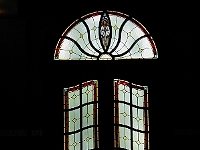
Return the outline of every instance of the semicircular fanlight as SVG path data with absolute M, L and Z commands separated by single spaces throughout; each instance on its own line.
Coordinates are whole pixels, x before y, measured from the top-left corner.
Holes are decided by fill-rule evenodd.
M 149 33 L 140 22 L 133 18 L 125 14 L 115 11 L 97 11 L 92 13 L 88 14 L 73 22 L 64 32 L 61 36 L 56 46 L 54 56 L 54 60 L 109 60 L 132 59 L 153 59 L 158 57 L 157 49 L 153 40 Z

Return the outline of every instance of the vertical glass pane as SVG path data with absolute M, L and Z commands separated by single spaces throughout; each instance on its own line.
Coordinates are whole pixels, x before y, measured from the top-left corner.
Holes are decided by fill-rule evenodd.
M 130 127 L 130 129 L 125 127 L 119 126 L 119 139 L 113 138 L 116 140 L 115 143 L 119 140 L 120 146 L 119 144 L 119 148 L 130 149 L 132 149 L 131 146 L 131 139 L 132 141 L 133 149 L 135 150 L 144 150 L 145 146 L 145 137 L 148 144 L 148 133 L 143 133 L 139 131 L 144 131 L 146 130 L 145 125 L 148 129 L 148 110 L 146 110 L 148 107 L 147 98 L 147 94 L 146 87 L 141 86 L 133 84 L 132 85 L 131 94 L 129 84 L 127 81 L 121 80 L 115 80 L 115 88 L 114 86 L 115 95 L 114 99 L 119 102 L 114 104 L 115 114 L 115 120 L 119 119 L 119 124 L 121 124 Z M 116 134 L 118 128 L 115 128 L 115 132 Z M 147 111 L 147 113 L 144 112 Z M 135 130 L 140 130 L 138 131 Z
M 130 126 L 130 106 L 122 103 L 119 103 L 119 124 L 121 124 L 125 125 Z
M 93 131 L 94 133 L 93 129 L 94 130 L 93 128 L 90 128 L 83 130 L 83 141 L 82 139 L 83 143 L 83 149 L 85 150 L 89 149 L 93 149 L 94 147 L 94 136 Z
M 87 103 L 94 101 L 94 85 L 88 85 L 90 86 L 86 86 L 82 88 L 82 104 Z
M 74 109 L 76 110 L 69 111 L 69 132 L 72 132 L 77 130 L 80 129 L 80 109 Z
M 81 146 L 81 142 L 79 141 L 83 141 L 82 142 L 83 149 L 91 149 L 98 148 L 99 144 L 95 145 L 95 140 L 99 141 L 98 140 L 98 123 L 94 119 L 98 119 L 98 111 L 97 113 L 98 106 L 97 99 L 98 101 L 97 81 L 94 80 L 82 83 L 82 94 L 80 97 L 80 85 L 74 86 L 67 89 L 65 95 L 67 95 L 67 99 L 65 96 L 66 101 L 64 103 L 64 107 L 66 107 L 64 114 L 64 128 L 68 128 L 63 132 L 70 135 L 65 135 L 65 139 L 68 139 L 68 148 L 66 144 L 67 144 L 65 140 L 64 141 L 65 148 L 71 150 L 80 150 Z M 79 131 L 75 133 L 74 134 L 70 132 L 78 131 L 77 130 Z M 87 128 L 87 127 L 93 125 L 94 127 Z M 82 121 L 82 127 L 81 124 L 81 119 Z
M 76 91 L 70 91 L 68 94 L 68 99 L 69 109 L 72 108 L 76 107 L 80 105 L 80 90 L 77 89 Z
M 87 105 L 82 108 L 82 119 L 83 123 L 82 121 L 83 128 L 91 125 L 94 125 L 93 118 L 94 118 L 93 109 L 93 104 L 89 104 L 91 105 Z
M 120 148 L 131 149 L 131 130 L 127 128 L 121 127 L 119 127 L 119 134 L 120 144 Z

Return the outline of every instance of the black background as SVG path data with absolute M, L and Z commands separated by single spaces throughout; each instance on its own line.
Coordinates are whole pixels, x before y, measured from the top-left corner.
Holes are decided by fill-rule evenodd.
M 36 2 L 27 2 L 18 4 L 18 12 L 10 15 L 0 16 L 0 34 L 1 78 L 0 89 L 1 93 L 0 106 L 0 136 L 4 138 L 0 142 L 3 149 L 45 149 L 63 150 L 63 88 L 75 85 L 82 82 L 94 79 L 101 82 L 99 94 L 102 101 L 100 105 L 103 110 L 99 112 L 102 121 L 101 134 L 104 145 L 109 144 L 109 136 L 108 131 L 112 128 L 112 124 L 105 124 L 105 120 L 110 120 L 112 116 L 111 102 L 109 101 L 113 94 L 107 91 L 111 89 L 112 79 L 122 79 L 130 81 L 140 85 L 147 85 L 149 88 L 150 110 L 150 144 L 152 150 L 173 149 L 187 149 L 189 150 L 198 149 L 200 133 L 199 128 L 199 109 L 198 102 L 199 98 L 198 61 L 198 27 L 197 23 L 198 19 L 197 11 L 193 2 L 183 2 L 176 4 L 172 2 L 155 2 L 133 1 L 127 0 L 115 2 L 116 1 L 97 1 L 72 1 L 68 2 L 52 1 L 47 1 L 46 3 Z M 159 58 L 152 60 L 134 60 L 112 61 L 53 61 L 54 48 L 60 36 L 66 28 L 75 20 L 86 14 L 94 11 L 103 9 L 119 11 L 131 15 L 143 24 L 151 34 L 157 46 Z

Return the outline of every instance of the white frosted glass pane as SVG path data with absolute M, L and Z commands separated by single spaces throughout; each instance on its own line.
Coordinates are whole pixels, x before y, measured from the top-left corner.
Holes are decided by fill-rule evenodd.
M 133 142 L 133 144 L 134 150 L 138 150 L 138 144 L 135 142 Z
M 132 115 L 135 119 L 137 116 L 137 108 L 133 107 L 132 108 Z
M 124 93 L 120 91 L 119 90 L 118 97 L 119 101 L 124 101 Z
M 90 102 L 94 101 L 94 95 L 93 90 L 94 86 L 88 86 L 88 91 L 89 89 L 88 96 L 88 102 Z
M 125 112 L 124 108 L 124 104 L 120 103 L 119 104 L 119 122 L 120 124 L 124 124 L 125 122 L 124 117 L 124 112 L 125 114 L 124 110 Z
M 145 37 L 143 38 L 137 42 L 137 43 L 141 49 L 150 48 L 151 48 L 151 43 L 149 41 L 148 37 Z
M 74 146 L 73 145 L 75 144 L 74 140 L 75 142 L 74 135 L 74 134 L 68 136 L 69 140 L 68 138 L 69 142 L 69 150 L 74 150 Z
M 131 136 L 130 138 L 131 134 L 130 129 L 125 128 L 125 138 L 124 136 L 125 144 L 125 148 L 127 149 L 131 149 Z
M 137 97 L 136 96 L 132 94 L 132 104 L 137 106 Z
M 85 127 L 87 126 L 87 106 L 86 106 L 82 108 L 82 118 L 83 116 L 82 121 L 82 126 Z
M 70 32 L 68 32 L 68 34 L 66 36 L 71 38 L 75 40 L 76 42 L 80 37 L 80 33 L 77 29 L 78 26 L 82 26 L 82 23 L 78 23 L 75 27 L 70 30 Z M 84 32 L 83 31 L 83 33 L 84 33 Z
M 144 118 L 144 109 L 138 109 L 138 115 L 139 119 L 143 120 Z
M 96 15 L 98 16 L 94 16 L 85 20 L 85 21 L 88 25 L 90 30 L 90 37 L 93 44 L 95 48 L 101 51 L 102 53 L 103 51 L 103 50 L 101 46 L 101 44 L 99 38 L 99 32 L 98 27 L 99 25 L 100 15 Z
M 88 134 L 90 138 L 88 141 L 89 149 L 93 149 L 94 148 L 94 144 L 93 133 L 93 128 L 89 128 L 88 130 Z
M 138 117 L 140 118 L 137 118 L 139 125 L 139 130 L 145 131 L 144 130 L 144 110 L 142 109 L 138 109 Z
M 123 127 L 119 127 L 119 132 L 120 146 L 121 148 L 125 148 L 125 143 L 124 139 L 123 139 L 125 135 L 124 130 L 124 128 Z
M 150 48 L 145 48 L 142 53 L 142 57 L 145 58 L 150 58 L 154 57 L 154 54 L 152 49 Z
M 82 111 L 83 115 L 82 113 L 83 117 L 83 121 L 82 119 L 83 123 L 83 125 L 82 123 L 83 127 L 87 127 L 87 126 L 95 124 L 93 122 L 93 104 L 90 105 L 86 106 L 84 106 L 82 110 L 84 111 Z
M 110 14 L 109 14 L 111 22 L 111 24 L 114 28 L 115 24 L 118 28 L 120 28 L 125 19 L 126 18 L 119 17 L 121 16 L 117 16 Z M 112 30 L 112 32 L 113 32 L 113 31 Z
M 88 125 L 93 125 L 94 124 L 93 121 L 93 105 L 89 105 L 88 108 L 88 117 L 87 115 L 88 119 Z
M 139 140 L 141 144 L 144 144 L 144 133 L 138 133 L 139 135 Z
M 80 133 L 76 133 L 75 136 L 75 140 L 76 144 L 75 149 L 79 150 L 80 148 Z
M 83 95 L 82 93 L 82 104 L 87 103 L 94 101 L 94 89 L 93 91 L 94 86 L 86 86 L 88 87 L 84 87 L 82 91 Z
M 127 21 L 123 28 L 124 31 L 128 33 L 128 32 L 132 32 L 137 26 L 131 21 Z
M 132 89 L 132 94 L 136 95 L 135 94 L 139 91 L 137 89 L 133 88 Z
M 131 103 L 130 102 L 130 90 L 129 86 L 124 86 L 125 91 L 126 89 L 125 96 L 125 102 Z
M 131 36 L 136 40 L 142 36 L 145 35 L 143 31 L 142 32 L 141 28 L 137 27 L 135 28 L 131 31 Z M 128 22 L 129 22 L 129 21 L 128 20 Z
M 119 29 L 123 20 L 121 18 L 121 22 L 118 22 L 117 19 L 119 17 L 115 16 L 110 16 L 111 23 L 112 29 L 112 36 L 110 46 L 108 52 L 110 52 L 115 46 L 118 40 L 119 36 Z
M 81 47 L 87 52 L 90 54 L 95 55 L 97 56 L 98 54 L 91 46 L 89 43 L 89 41 L 85 39 L 88 39 L 88 35 L 86 34 L 84 34 L 82 39 L 80 41 L 82 42 L 80 44 L 84 45 Z
M 121 41 L 119 45 L 116 50 L 116 53 L 117 51 L 119 55 L 120 54 L 124 52 L 128 49 L 126 46 L 125 42 L 127 41 L 127 33 L 123 31 L 121 33 Z
M 125 114 L 123 114 L 125 123 L 124 124 L 128 126 L 130 126 L 130 106 L 129 105 L 124 105 L 125 107 L 124 111 L 125 109 Z
M 144 144 L 140 144 L 139 146 L 139 150 L 144 150 Z
M 69 111 L 69 132 L 75 131 L 79 129 L 80 129 L 80 109 L 75 109 L 77 110 Z
M 138 129 L 138 122 L 134 117 L 133 119 L 133 127 L 134 129 Z
M 94 139 L 93 135 L 94 137 L 93 132 L 93 128 L 91 128 L 83 130 L 83 149 L 93 149 L 94 148 L 93 141 L 94 140 L 93 137 Z
M 73 92 L 69 92 L 68 96 L 69 100 L 69 108 L 73 108 L 79 106 L 80 104 L 80 96 L 79 95 L 80 91 L 78 90 L 77 90 Z
M 138 97 L 138 106 L 143 107 L 144 107 L 144 97 L 142 96 L 143 97 Z
M 73 42 L 67 39 L 63 39 L 61 46 L 61 49 L 68 50 L 70 50 L 74 44 Z
M 134 131 L 133 132 L 133 141 L 138 141 L 139 140 L 138 136 L 138 132 Z

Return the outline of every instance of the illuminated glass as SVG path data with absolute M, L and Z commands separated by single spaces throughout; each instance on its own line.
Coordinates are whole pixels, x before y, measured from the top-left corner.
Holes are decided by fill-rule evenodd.
M 54 60 L 108 60 L 131 59 L 153 59 L 158 57 L 157 50 L 154 42 L 152 38 L 149 33 L 143 25 L 135 19 L 125 14 L 115 11 L 97 11 L 86 15 L 75 21 L 64 31 L 59 40 L 56 46 L 54 56 Z
M 98 84 L 96 80 L 92 80 L 75 86 L 67 88 L 64 89 L 64 150 L 74 150 L 89 149 L 93 149 L 98 148 L 98 122 L 97 118 L 98 101 L 97 92 Z
M 149 150 L 149 128 L 148 107 L 148 90 L 146 86 L 141 86 L 133 84 L 123 80 L 114 80 L 114 103 L 115 101 L 114 108 L 114 140 L 115 148 L 133 149 L 136 150 Z

